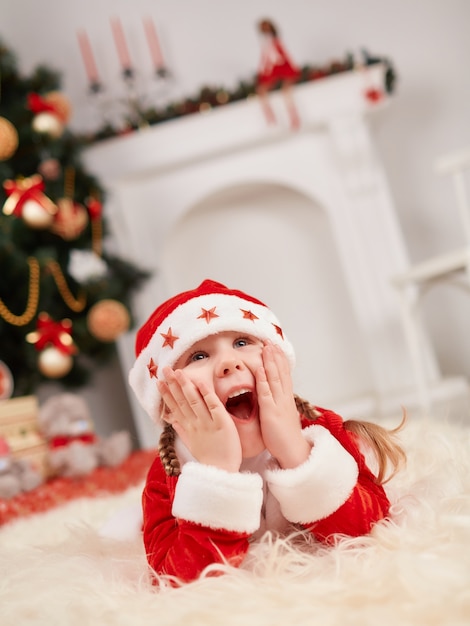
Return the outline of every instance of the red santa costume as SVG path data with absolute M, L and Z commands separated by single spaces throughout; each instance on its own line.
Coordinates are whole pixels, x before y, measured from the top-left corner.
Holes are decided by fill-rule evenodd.
M 317 540 L 327 542 L 337 533 L 356 536 L 368 533 L 373 525 L 389 513 L 389 500 L 367 465 L 356 436 L 344 428 L 342 417 L 330 411 L 318 408 L 316 421 L 300 416 L 303 436 L 312 446 L 309 459 L 296 468 L 283 470 L 267 450 L 253 458 L 244 459 L 239 472 L 233 473 L 197 462 L 180 440 L 176 438 L 175 449 L 181 468 L 179 476 L 168 476 L 160 459 L 156 458 L 149 471 L 143 495 L 143 537 L 149 565 L 159 574 L 173 575 L 185 581 L 193 580 L 210 564 L 225 561 L 235 566 L 241 565 L 251 542 L 268 530 L 282 534 L 299 527 L 312 533 Z M 159 306 L 138 333 L 136 344 L 137 359 L 129 375 L 130 384 L 142 405 L 154 420 L 159 421 L 161 398 L 155 382 L 165 364 L 172 366 L 192 344 L 209 335 L 228 330 L 241 332 L 280 345 L 292 366 L 295 354 L 275 315 L 260 301 L 244 293 L 207 280 L 194 290 L 180 294 Z

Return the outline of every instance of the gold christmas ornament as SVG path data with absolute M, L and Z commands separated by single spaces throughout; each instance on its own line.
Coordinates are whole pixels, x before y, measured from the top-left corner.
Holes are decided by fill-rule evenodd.
M 9 159 L 15 152 L 18 146 L 18 134 L 15 127 L 10 121 L 3 117 L 0 117 L 0 161 Z
M 92 306 L 87 316 L 87 326 L 90 333 L 98 340 L 104 342 L 113 342 L 122 334 L 128 330 L 130 325 L 130 316 L 126 307 L 121 303 L 112 299 L 104 299 Z
M 70 119 L 71 115 L 71 106 L 70 102 L 66 96 L 62 93 L 58 91 L 51 91 L 43 96 L 43 100 L 49 104 L 53 105 L 57 115 L 64 125 L 66 125 Z
M 58 210 L 50 227 L 50 231 L 68 241 L 78 238 L 88 224 L 88 212 L 83 206 L 75 202 L 70 198 L 61 198 L 56 202 Z
M 61 378 L 71 371 L 73 364 L 73 357 L 64 353 L 54 346 L 50 346 L 42 350 L 38 358 L 38 369 L 46 377 L 55 379 L 57 378 Z
M 30 227 L 36 229 L 45 229 L 51 226 L 54 218 L 50 211 L 38 202 L 34 200 L 27 200 L 23 206 L 21 215 L 24 222 Z

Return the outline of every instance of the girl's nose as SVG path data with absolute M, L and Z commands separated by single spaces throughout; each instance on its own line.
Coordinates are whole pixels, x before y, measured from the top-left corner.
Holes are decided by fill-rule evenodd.
M 231 351 L 227 351 L 221 356 L 217 365 L 216 375 L 220 377 L 226 376 L 234 372 L 243 368 L 242 362 L 237 353 L 233 350 Z

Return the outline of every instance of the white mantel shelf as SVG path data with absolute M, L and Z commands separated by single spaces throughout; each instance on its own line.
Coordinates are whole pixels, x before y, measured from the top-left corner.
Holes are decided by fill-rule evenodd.
M 169 170 L 209 157 L 215 157 L 256 146 L 279 142 L 292 135 L 285 113 L 282 92 L 276 91 L 269 96 L 280 123 L 273 126 L 267 126 L 257 97 L 251 97 L 245 100 L 227 104 L 201 113 L 195 113 L 150 126 L 131 133 L 99 142 L 87 150 L 87 162 L 92 171 L 99 171 L 104 180 L 111 181 L 145 177 L 156 171 Z M 382 64 L 375 64 L 366 68 L 344 72 L 294 86 L 295 100 L 302 121 L 299 133 L 323 128 L 333 120 L 340 118 L 366 114 L 387 105 L 389 97 L 386 93 L 380 103 L 373 103 L 365 98 L 365 89 L 374 88 L 384 92 L 385 73 L 386 69 Z

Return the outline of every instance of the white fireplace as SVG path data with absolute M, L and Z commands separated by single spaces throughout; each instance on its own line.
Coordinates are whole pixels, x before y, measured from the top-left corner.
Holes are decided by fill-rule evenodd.
M 162 300 L 181 290 L 191 288 L 209 277 L 252 294 L 267 303 L 277 314 L 298 355 L 294 376 L 296 391 L 318 405 L 328 406 L 348 417 L 378 418 L 395 413 L 399 419 L 404 404 L 411 413 L 416 403 L 412 370 L 400 320 L 399 304 L 390 279 L 408 267 L 407 255 L 384 171 L 371 139 L 368 117 L 389 104 L 388 95 L 376 104 L 365 98 L 366 87 L 383 91 L 385 67 L 376 64 L 365 70 L 347 72 L 295 87 L 294 96 L 302 122 L 300 130 L 290 131 L 281 92 L 269 95 L 279 123 L 268 127 L 257 97 L 170 121 L 94 145 L 85 155 L 88 168 L 99 177 L 109 194 L 105 210 L 120 254 L 154 273 L 134 300 L 137 323 L 141 324 Z M 155 445 L 154 427 L 129 391 L 140 441 L 143 447 Z M 119 352 L 125 379 L 134 359 L 134 331 L 119 341 Z M 432 348 L 428 343 L 428 374 L 438 387 L 443 384 Z

